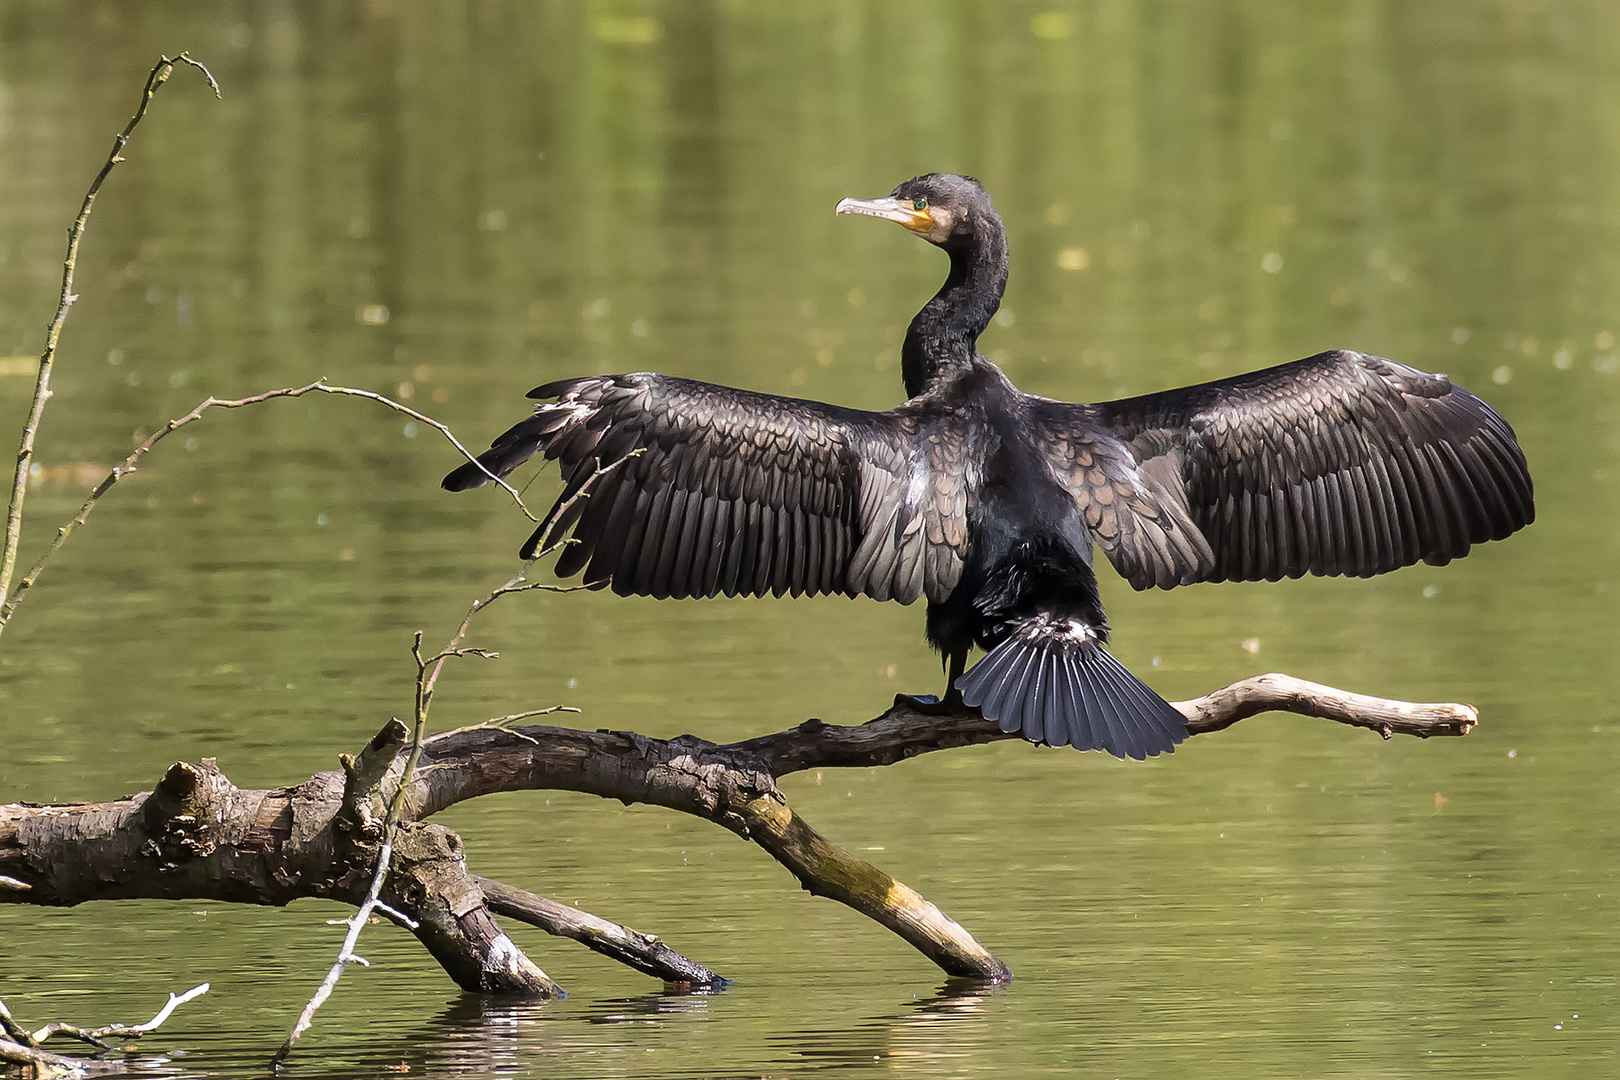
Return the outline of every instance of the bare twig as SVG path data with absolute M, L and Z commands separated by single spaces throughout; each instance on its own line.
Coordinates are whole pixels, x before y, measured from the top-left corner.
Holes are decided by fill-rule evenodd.
M 557 524 L 579 500 L 589 498 L 591 490 L 602 477 L 631 459 L 643 454 L 645 448 L 637 448 L 604 465 L 598 465 L 584 481 L 576 492 L 561 499 L 547 515 L 545 530 L 531 560 L 540 559 L 575 541 L 568 539 L 554 540 L 552 534 Z M 590 588 L 594 586 L 552 587 L 557 591 L 571 591 L 578 588 Z
M 41 1049 L 41 1044 L 56 1036 L 75 1038 L 102 1051 L 113 1049 L 106 1038 L 138 1039 L 160 1027 L 179 1006 L 208 991 L 210 984 L 204 983 L 181 995 L 170 994 L 167 1004 L 148 1022 L 136 1025 L 108 1025 L 96 1028 L 85 1028 L 58 1022 L 48 1024 L 32 1033 L 17 1022 L 4 1004 L 0 1001 L 0 1029 L 5 1035 L 0 1041 L 0 1063 L 10 1063 L 32 1069 L 37 1075 L 60 1076 L 83 1076 L 95 1072 L 119 1071 L 123 1066 L 117 1062 L 100 1062 L 58 1055 Z
M 535 561 L 553 552 L 560 544 L 548 544 L 502 585 L 472 603 L 449 642 L 437 653 L 425 657 L 422 651 L 423 631 L 415 631 L 411 650 L 416 666 L 414 714 L 410 747 L 384 821 L 384 835 L 389 841 L 402 817 L 426 741 L 427 722 L 435 690 L 446 661 L 460 657 L 496 658 L 499 654 L 462 645 L 477 614 L 503 596 L 528 591 L 570 591 L 582 587 L 530 582 L 525 578 Z M 369 911 L 378 906 L 378 898 L 386 880 L 391 849 L 385 841 L 370 888 L 335 963 L 300 1016 L 295 1027 L 272 1060 L 271 1066 L 278 1070 L 331 992 L 348 962 L 365 963 L 352 952 Z M 577 492 L 562 501 L 552 512 L 553 521 L 578 499 L 588 497 L 590 489 L 604 475 L 638 453 L 639 449 L 595 470 Z M 496 727 L 560 709 L 555 707 L 506 716 L 489 724 Z M 501 481 L 527 513 L 517 492 Z M 455 441 L 447 428 L 423 417 Z M 317 382 L 299 392 L 324 386 Z M 456 447 L 472 458 L 457 441 Z M 297 396 L 290 391 L 281 396 Z M 330 393 L 342 388 L 327 388 Z
M 348 920 L 349 928 L 337 958 L 320 985 L 299 1016 L 294 1027 L 269 1063 L 272 1071 L 279 1071 L 297 1042 L 312 1024 L 315 1013 L 329 997 L 346 967 L 354 962 L 369 967 L 368 962 L 354 952 L 360 934 L 378 903 L 378 899 L 392 856 L 392 843 L 386 838 L 381 847 L 372 881 L 366 897 L 352 918 Z
M 547 715 L 560 712 L 577 713 L 582 712 L 578 707 L 561 705 L 551 705 L 543 708 L 525 711 L 496 718 L 483 722 L 482 726 L 504 728 L 519 721 L 537 716 Z
M 208 69 L 182 52 L 177 58 L 161 57 L 148 75 L 136 112 L 115 139 L 111 152 L 87 191 L 78 214 L 69 230 L 58 309 L 47 328 L 45 347 L 41 355 L 31 407 L 24 426 L 16 464 L 3 544 L 0 548 L 0 604 L 9 609 L 10 592 L 20 538 L 24 502 L 36 439 L 46 403 L 51 396 L 50 381 L 60 335 L 70 308 L 77 298 L 73 290 L 79 246 L 97 195 L 114 166 L 123 160 L 122 151 L 145 114 L 156 92 L 169 78 L 178 62 L 201 70 L 218 97 L 220 88 Z M 0 631 L 5 622 L 0 617 Z
M 473 603 L 447 646 L 431 657 L 424 657 L 422 650 L 423 631 L 414 632 L 411 651 L 416 667 L 414 715 L 409 752 L 398 784 L 389 802 L 382 826 L 384 841 L 380 848 L 370 886 L 355 916 L 348 921 L 349 929 L 337 958 L 313 996 L 306 1004 L 289 1035 L 270 1061 L 271 1070 L 279 1071 L 297 1042 L 313 1023 L 314 1015 L 330 996 L 345 968 L 352 963 L 367 964 L 354 951 L 360 934 L 373 909 L 377 907 L 392 856 L 392 838 L 411 785 L 406 781 L 415 774 L 425 740 L 426 723 L 437 678 L 446 660 L 456 656 L 474 655 L 491 656 L 486 651 L 460 648 L 477 612 L 522 582 L 527 566 L 484 599 Z
M 494 658 L 499 654 L 462 646 L 476 614 L 504 595 L 534 589 L 535 583 L 526 582 L 525 575 L 535 560 L 530 560 L 519 572 L 485 597 L 472 603 L 448 644 L 430 657 L 422 653 L 423 631 L 417 630 L 410 648 L 416 667 L 414 714 L 410 746 L 399 782 L 389 802 L 383 825 L 384 840 L 372 882 L 340 951 L 339 957 L 301 1014 L 293 1030 L 272 1059 L 271 1068 L 279 1070 L 303 1033 L 311 1026 L 314 1015 L 330 995 L 348 963 L 366 963 L 352 952 L 370 911 L 378 907 L 380 894 L 387 878 L 393 832 L 400 821 L 424 747 L 427 722 L 436 685 L 446 661 L 455 657 Z M 551 710 L 536 710 L 528 715 L 538 715 Z
M 221 399 L 210 396 L 187 414 L 169 421 L 148 438 L 94 488 L 75 517 L 59 528 L 49 547 L 17 585 L 15 591 L 0 603 L 0 631 L 5 626 L 28 589 L 36 582 L 47 563 L 85 521 L 100 499 L 122 478 L 136 471 L 140 460 L 168 435 L 200 419 L 212 408 L 237 409 L 273 400 L 298 398 L 310 393 L 358 397 L 377 402 L 438 430 L 457 450 L 470 459 L 475 458 L 445 424 L 376 392 L 351 387 L 334 385 L 318 380 L 305 386 L 280 388 L 238 399 Z M 499 481 L 530 520 L 537 520 L 517 491 L 504 481 Z
M 133 1025 L 114 1024 L 89 1029 L 58 1022 L 48 1024 L 32 1034 L 35 1044 L 41 1044 L 58 1035 L 63 1035 L 80 1040 L 103 1050 L 112 1048 L 104 1040 L 109 1038 L 128 1039 L 138 1039 L 158 1029 L 172 1014 L 180 1006 L 207 992 L 210 988 L 210 983 L 203 983 L 180 995 L 170 993 L 167 1002 L 152 1019 L 143 1024 Z

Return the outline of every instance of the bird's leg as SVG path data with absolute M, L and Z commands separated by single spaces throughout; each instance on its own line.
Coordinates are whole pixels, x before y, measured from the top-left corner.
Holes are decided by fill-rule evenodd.
M 962 705 L 962 694 L 956 685 L 958 678 L 963 674 L 966 664 L 968 650 L 964 648 L 952 653 L 948 659 L 947 685 L 943 703 L 952 711 L 957 711 Z
M 947 670 L 947 687 L 943 699 L 935 695 L 917 695 L 897 694 L 895 700 L 896 706 L 903 705 L 926 715 L 951 715 L 963 710 L 962 694 L 956 687 L 956 681 L 966 668 L 967 648 L 948 653 L 944 659 Z

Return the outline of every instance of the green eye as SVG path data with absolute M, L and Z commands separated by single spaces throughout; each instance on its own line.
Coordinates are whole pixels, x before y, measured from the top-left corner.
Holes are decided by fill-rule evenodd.
M 913 200 L 914 209 L 918 211 L 923 211 L 927 209 L 928 205 L 927 199 L 923 197 L 918 197 Z

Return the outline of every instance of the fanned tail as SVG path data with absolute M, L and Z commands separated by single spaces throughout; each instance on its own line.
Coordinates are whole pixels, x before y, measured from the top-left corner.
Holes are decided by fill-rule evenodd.
M 1006 732 L 1020 731 L 1031 742 L 1104 750 L 1117 756 L 1138 759 L 1169 752 L 1187 736 L 1186 719 L 1102 648 L 1090 626 L 1042 617 L 1026 621 L 955 682 L 966 704 L 974 706 Z

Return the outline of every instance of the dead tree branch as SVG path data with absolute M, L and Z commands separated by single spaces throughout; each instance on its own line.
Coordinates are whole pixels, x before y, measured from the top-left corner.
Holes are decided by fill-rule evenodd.
M 97 1072 L 118 1071 L 122 1065 L 109 1065 L 51 1053 L 38 1048 L 0 1038 L 0 1063 L 9 1063 L 33 1070 L 35 1075 L 56 1076 L 82 1076 Z
M 1005 966 L 934 905 L 881 871 L 830 843 L 793 812 L 774 780 L 805 769 L 884 766 L 935 750 L 1015 738 L 968 709 L 949 716 L 924 715 L 900 703 L 882 716 L 859 726 L 843 727 L 810 720 L 790 730 L 722 746 L 688 735 L 669 740 L 650 739 L 631 732 L 589 731 L 543 726 L 462 729 L 430 740 L 411 791 L 411 816 L 427 817 L 463 799 L 505 790 L 568 789 L 625 801 L 659 805 L 709 819 L 760 845 L 794 874 L 808 891 L 847 904 L 897 933 L 950 974 L 996 980 L 1008 976 Z M 1218 731 L 1262 711 L 1277 710 L 1330 719 L 1392 735 L 1463 735 L 1477 722 L 1477 712 L 1467 705 L 1410 703 L 1369 697 L 1274 674 L 1245 680 L 1207 696 L 1178 704 L 1194 735 Z
M 710 969 L 685 957 L 666 946 L 656 935 L 641 933 L 570 906 L 491 879 L 477 878 L 493 912 L 536 926 L 552 935 L 571 939 L 644 973 L 663 980 L 667 986 L 684 991 L 718 989 L 728 982 Z
M 108 157 L 86 192 L 79 212 L 69 230 L 58 309 L 47 328 L 45 347 L 41 354 L 31 406 L 24 427 L 16 464 L 3 544 L 0 548 L 0 610 L 9 611 L 11 583 L 15 568 L 28 481 L 36 439 L 47 401 L 51 397 L 50 383 L 56 351 L 69 310 L 78 297 L 73 292 L 79 246 L 97 195 L 114 166 L 123 160 L 122 151 L 146 113 L 158 89 L 169 79 L 176 63 L 188 65 L 201 71 L 218 97 L 219 87 L 208 69 L 182 52 L 177 58 L 160 57 L 147 78 L 136 112 L 117 136 Z M 5 625 L 0 613 L 0 631 Z
M 461 986 L 484 993 L 547 995 L 561 992 L 500 930 L 494 916 L 504 914 L 574 940 L 672 984 L 716 986 L 715 973 L 641 934 L 468 873 L 460 837 L 424 820 L 458 802 L 502 791 L 560 789 L 661 806 L 702 817 L 760 845 L 814 894 L 838 900 L 891 929 L 949 974 L 999 982 L 1010 975 L 1006 966 L 936 906 L 877 868 L 830 843 L 793 811 L 775 780 L 805 769 L 880 766 L 941 749 L 1009 738 L 977 714 L 923 715 L 900 703 L 871 722 L 846 728 L 813 720 L 774 734 L 722 746 L 690 735 L 655 740 L 630 732 L 480 724 L 422 740 L 419 766 L 405 772 L 406 727 L 394 720 L 338 773 L 320 773 L 294 788 L 247 792 L 231 786 L 212 761 L 175 764 L 153 792 L 102 804 L 0 807 L 0 880 L 0 903 L 62 905 L 116 898 L 200 898 L 275 905 L 317 895 L 359 905 L 378 880 L 381 904 L 417 923 L 412 932 Z M 1384 735 L 1463 736 L 1478 720 L 1467 705 L 1410 703 L 1358 695 L 1272 673 L 1179 704 L 1194 735 L 1218 731 L 1264 710 L 1282 710 L 1366 728 Z M 386 862 L 382 860 L 391 803 L 399 812 Z
M 108 1050 L 112 1048 L 105 1040 L 110 1038 L 137 1039 L 157 1030 L 179 1006 L 207 992 L 211 984 L 203 983 L 180 995 L 170 994 L 167 1002 L 152 1019 L 142 1024 L 132 1025 L 112 1024 L 94 1028 L 86 1028 L 59 1022 L 49 1023 L 32 1034 L 33 1045 L 41 1044 L 58 1035 L 63 1035 L 91 1045 L 100 1050 Z
M 98 1072 L 121 1071 L 122 1063 L 80 1059 L 58 1055 L 42 1050 L 42 1044 L 56 1036 L 75 1038 L 101 1051 L 114 1049 L 105 1039 L 114 1038 L 126 1040 L 138 1039 L 158 1029 L 178 1007 L 208 991 L 210 984 L 204 983 L 180 995 L 170 994 L 167 1003 L 152 1019 L 142 1024 L 130 1025 L 113 1024 L 95 1028 L 86 1028 L 54 1021 L 31 1033 L 17 1022 L 4 1003 L 0 1001 L 0 1030 L 5 1034 L 0 1039 L 0 1061 L 32 1068 L 36 1074 L 80 1076 Z
M 272 1069 L 279 1070 L 350 963 L 368 963 L 354 952 L 361 932 L 373 910 L 381 910 L 413 931 L 420 929 L 416 921 L 389 906 L 381 898 L 391 868 L 394 839 L 407 824 L 403 816 L 409 785 L 397 781 L 380 826 L 381 843 L 372 879 L 332 967 L 303 1010 L 290 1033 L 271 1060 Z M 495 658 L 498 654 L 462 645 L 477 614 L 504 595 L 540 589 L 566 590 L 570 587 L 528 582 L 526 576 L 535 560 L 551 552 L 549 545 L 530 559 L 518 573 L 481 600 L 474 600 L 448 644 L 433 656 L 423 656 L 421 630 L 415 633 L 411 650 L 416 668 L 413 728 L 400 777 L 414 777 L 423 750 L 432 699 L 446 660 L 463 657 Z M 625 931 L 599 919 L 596 925 L 579 925 L 570 935 L 643 971 L 642 960 L 668 966 L 669 960 L 653 947 L 656 940 Z M 634 453 L 596 469 L 571 499 L 587 498 L 596 481 Z M 366 770 L 367 782 L 376 781 L 363 795 L 367 803 L 377 802 L 383 774 Z M 396 740 L 404 729 L 394 720 L 367 749 L 374 752 L 382 739 Z M 420 418 L 438 428 L 465 456 L 472 457 L 446 427 L 426 417 Z M 665 981 L 690 986 L 693 972 L 676 969 L 677 977 Z M 362 767 L 344 762 L 351 781 L 345 789 L 351 792 Z M 354 392 L 406 411 L 412 411 L 371 392 Z M 535 967 L 538 978 L 548 983 L 547 994 L 565 994 Z M 502 933 L 495 946 L 522 956 Z M 694 964 L 703 975 L 698 980 L 714 984 L 724 981 Z M 348 388 L 331 388 L 318 383 L 304 389 L 324 388 L 328 392 L 348 392 Z M 514 489 L 500 481 L 522 507 L 522 500 Z M 515 716 L 492 722 L 496 725 L 519 718 Z M 532 914 L 533 904 L 522 909 Z M 531 716 L 548 710 L 531 710 Z
M 1246 679 L 1201 698 L 1174 704 L 1189 720 L 1189 731 L 1196 735 L 1220 731 L 1244 719 L 1268 711 L 1283 711 L 1376 731 L 1387 741 L 1398 733 L 1423 738 L 1466 735 L 1478 722 L 1478 711 L 1471 705 L 1455 703 L 1414 703 L 1353 693 L 1276 672 Z
M 375 876 L 383 841 L 384 795 L 394 784 L 407 732 L 392 720 L 356 758 L 345 758 L 343 771 L 322 772 L 291 788 L 246 791 L 230 783 L 212 759 L 173 765 L 153 790 L 106 803 L 0 807 L 0 870 L 29 888 L 0 892 L 0 901 L 62 907 L 99 899 L 190 898 L 279 906 L 304 898 L 326 898 L 359 906 Z M 396 830 L 382 902 L 419 924 L 412 932 L 459 985 L 473 992 L 550 997 L 561 990 L 500 931 L 477 879 L 468 872 L 461 838 L 447 829 L 417 821 L 402 821 Z
M 36 583 L 49 561 L 79 527 L 83 525 L 101 498 L 124 477 L 137 471 L 140 462 L 158 443 L 177 430 L 201 419 L 212 408 L 237 409 L 278 399 L 294 399 L 313 393 L 357 397 L 376 402 L 438 430 L 458 451 L 471 460 L 477 460 L 444 423 L 373 391 L 330 384 L 319 380 L 302 386 L 280 388 L 238 399 L 223 399 L 210 396 L 188 413 L 161 426 L 105 477 L 91 492 L 77 514 L 58 529 L 49 546 L 28 572 L 18 582 L 15 590 L 0 601 L 0 632 L 4 628 L 27 591 Z M 532 520 L 537 520 L 517 491 L 503 480 L 498 482 L 510 495 L 520 510 Z
M 1324 719 L 1379 732 L 1386 740 L 1398 734 L 1423 738 L 1466 735 L 1479 721 L 1475 707 L 1456 703 L 1415 703 L 1357 694 L 1275 672 L 1245 679 L 1199 698 L 1172 704 L 1187 717 L 1189 734 L 1198 735 L 1221 731 L 1242 720 L 1271 710 Z M 1004 733 L 970 709 L 944 716 L 921 715 L 899 703 L 882 717 L 858 726 L 834 726 L 813 719 L 789 731 L 736 743 L 738 751 L 760 755 L 775 776 L 812 768 L 883 766 L 934 750 L 1021 738 L 1020 733 Z

